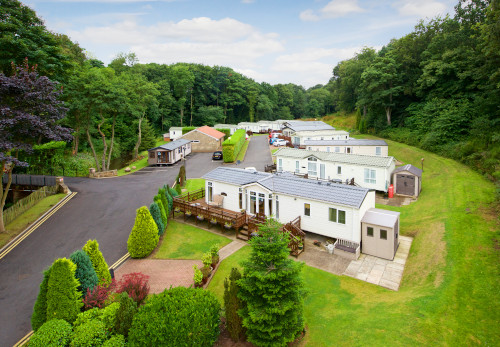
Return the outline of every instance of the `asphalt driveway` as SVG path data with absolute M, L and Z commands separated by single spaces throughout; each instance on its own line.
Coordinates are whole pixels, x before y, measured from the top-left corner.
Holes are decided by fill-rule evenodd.
M 127 176 L 100 180 L 83 178 L 65 178 L 66 183 L 72 191 L 79 193 L 0 261 L 0 346 L 12 346 L 31 330 L 30 320 L 32 309 L 38 293 L 43 271 L 58 257 L 68 257 L 75 250 L 81 248 L 88 239 L 97 239 L 108 265 L 113 264 L 127 252 L 126 242 L 134 222 L 136 209 L 142 206 L 149 206 L 159 187 L 166 183 L 172 185 L 182 163 L 178 163 L 170 167 L 154 169 L 149 168 Z M 267 144 L 267 136 L 254 136 L 250 142 L 244 162 L 239 167 L 253 166 L 262 171 L 264 166 L 271 163 L 271 158 Z M 185 162 L 187 178 L 197 178 L 223 163 L 211 160 L 211 153 L 192 153 Z

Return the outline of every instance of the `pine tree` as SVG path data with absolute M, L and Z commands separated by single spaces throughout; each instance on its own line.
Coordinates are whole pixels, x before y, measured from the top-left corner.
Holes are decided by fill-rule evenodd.
M 225 279 L 224 284 L 224 302 L 226 317 L 226 327 L 233 341 L 238 342 L 243 336 L 243 330 L 241 318 L 238 314 L 238 310 L 243 308 L 243 304 L 237 296 L 240 288 L 236 282 L 242 278 L 241 274 L 237 268 L 232 268 L 231 272 L 229 277 Z
M 149 255 L 154 250 L 158 243 L 159 238 L 157 226 L 146 206 L 142 206 L 137 211 L 135 222 L 127 242 L 127 248 L 132 258 L 143 258 Z
M 95 240 L 88 240 L 86 244 L 84 245 L 83 249 L 88 255 L 91 261 L 95 271 L 99 280 L 99 285 L 103 284 L 107 284 L 111 283 L 111 276 L 109 271 L 108 266 L 99 248 L 99 243 Z
M 238 312 L 241 316 L 248 340 L 257 346 L 284 346 L 295 339 L 304 328 L 303 309 L 304 284 L 301 275 L 302 263 L 296 262 L 289 258 L 289 235 L 280 231 L 281 226 L 277 221 L 270 219 L 260 227 L 260 236 L 253 238 L 249 242 L 252 248 L 250 258 L 242 264 L 244 269 L 243 278 L 237 282 L 240 287 L 238 297 L 247 305 Z
M 59 258 L 52 264 L 48 281 L 47 298 L 47 320 L 56 319 L 63 319 L 69 323 L 73 323 L 75 320 L 83 304 L 81 300 L 81 294 L 77 289 L 80 284 L 75 277 L 76 265 L 70 260 L 66 258 Z
M 33 313 L 31 319 L 31 325 L 33 330 L 36 331 L 46 322 L 47 318 L 47 294 L 48 284 L 50 273 L 50 268 L 44 271 L 44 276 L 42 281 L 40 285 L 40 290 L 36 301 L 33 309 Z
M 77 250 L 70 255 L 70 259 L 77 267 L 75 274 L 75 276 L 79 281 L 81 285 L 77 289 L 82 293 L 83 297 L 87 292 L 87 288 L 92 289 L 98 284 L 99 280 L 93 266 L 90 258 L 87 253 L 82 250 Z
M 154 202 L 150 205 L 149 210 L 158 228 L 159 234 L 160 236 L 164 233 L 165 227 L 163 223 L 162 216 L 160 208 L 156 202 Z
M 161 217 L 164 226 L 166 226 L 168 221 L 167 217 L 167 213 L 168 209 L 164 206 L 159 195 L 156 195 L 154 198 L 154 203 L 156 203 L 160 209 Z

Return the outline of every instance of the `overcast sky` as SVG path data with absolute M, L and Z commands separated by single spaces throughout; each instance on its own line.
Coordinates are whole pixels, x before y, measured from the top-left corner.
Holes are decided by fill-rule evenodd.
M 350 58 L 364 46 L 379 49 L 393 38 L 398 38 L 412 31 L 419 20 L 453 13 L 453 7 L 458 0 L 301 0 L 104 0 L 27 0 L 23 2 L 33 8 L 43 18 L 48 29 L 60 33 L 66 34 L 94 57 L 108 63 L 120 52 L 135 52 L 141 64 L 152 62 L 169 64 L 180 62 L 227 66 L 259 82 L 300 84 L 307 88 L 319 84 L 326 84 L 332 75 L 332 69 L 339 61 Z

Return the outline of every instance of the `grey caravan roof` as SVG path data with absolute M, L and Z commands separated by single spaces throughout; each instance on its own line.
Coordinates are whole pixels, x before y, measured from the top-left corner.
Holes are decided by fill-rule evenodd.
M 289 121 L 285 123 L 285 126 L 296 132 L 301 131 L 308 131 L 329 130 L 335 130 L 335 128 L 321 121 Z
M 392 211 L 379 209 L 375 208 L 371 208 L 367 210 L 362 219 L 361 222 L 390 228 L 394 228 L 395 224 L 399 218 L 400 214 L 399 212 Z
M 173 150 L 179 147 L 191 142 L 190 140 L 183 139 L 179 139 L 168 143 L 154 148 L 148 149 L 148 151 L 157 150 L 155 149 Z
M 250 171 L 242 169 L 219 167 L 203 176 L 204 179 L 212 180 L 241 186 L 256 183 L 271 191 L 276 194 L 282 194 L 338 204 L 359 208 L 363 202 L 370 189 L 301 178 L 289 173 L 282 173 L 272 174 L 255 171 Z
M 410 164 L 407 164 L 403 166 L 395 169 L 393 172 L 394 173 L 402 172 L 403 171 L 407 171 L 419 177 L 423 176 L 422 175 L 422 170 Z
M 304 143 L 305 145 L 314 146 L 388 146 L 388 144 L 383 140 L 359 139 L 352 139 L 350 140 L 305 140 Z

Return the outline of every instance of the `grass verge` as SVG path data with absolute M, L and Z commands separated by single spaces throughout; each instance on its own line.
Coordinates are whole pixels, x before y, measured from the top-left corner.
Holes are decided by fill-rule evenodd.
M 247 150 L 250 142 L 251 141 L 251 137 L 247 140 L 246 140 L 244 144 L 236 158 L 236 162 L 238 160 L 243 161 Z
M 148 154 L 147 150 L 139 153 L 139 156 L 138 160 L 128 163 L 128 165 L 118 170 L 117 171 L 117 175 L 120 176 L 128 175 L 129 174 L 137 171 L 147 166 L 148 166 Z M 156 147 L 157 147 L 164 144 L 168 142 L 169 141 L 157 140 L 155 146 Z M 137 168 L 131 170 L 130 172 L 125 172 L 125 168 L 128 167 L 132 167 L 130 166 L 134 166 Z
M 26 211 L 6 226 L 6 233 L 0 233 L 0 248 L 4 246 L 11 240 L 18 235 L 34 222 L 41 216 L 62 199 L 67 195 L 65 194 L 56 194 L 44 198 L 35 205 Z
M 185 190 L 189 192 L 193 191 L 198 190 L 205 187 L 205 180 L 200 178 L 198 179 L 188 179 L 183 189 L 187 189 Z
M 171 220 L 168 227 L 154 256 L 157 259 L 201 259 L 202 254 L 208 251 L 213 244 L 219 244 L 221 248 L 231 242 L 230 239 L 190 225 Z

